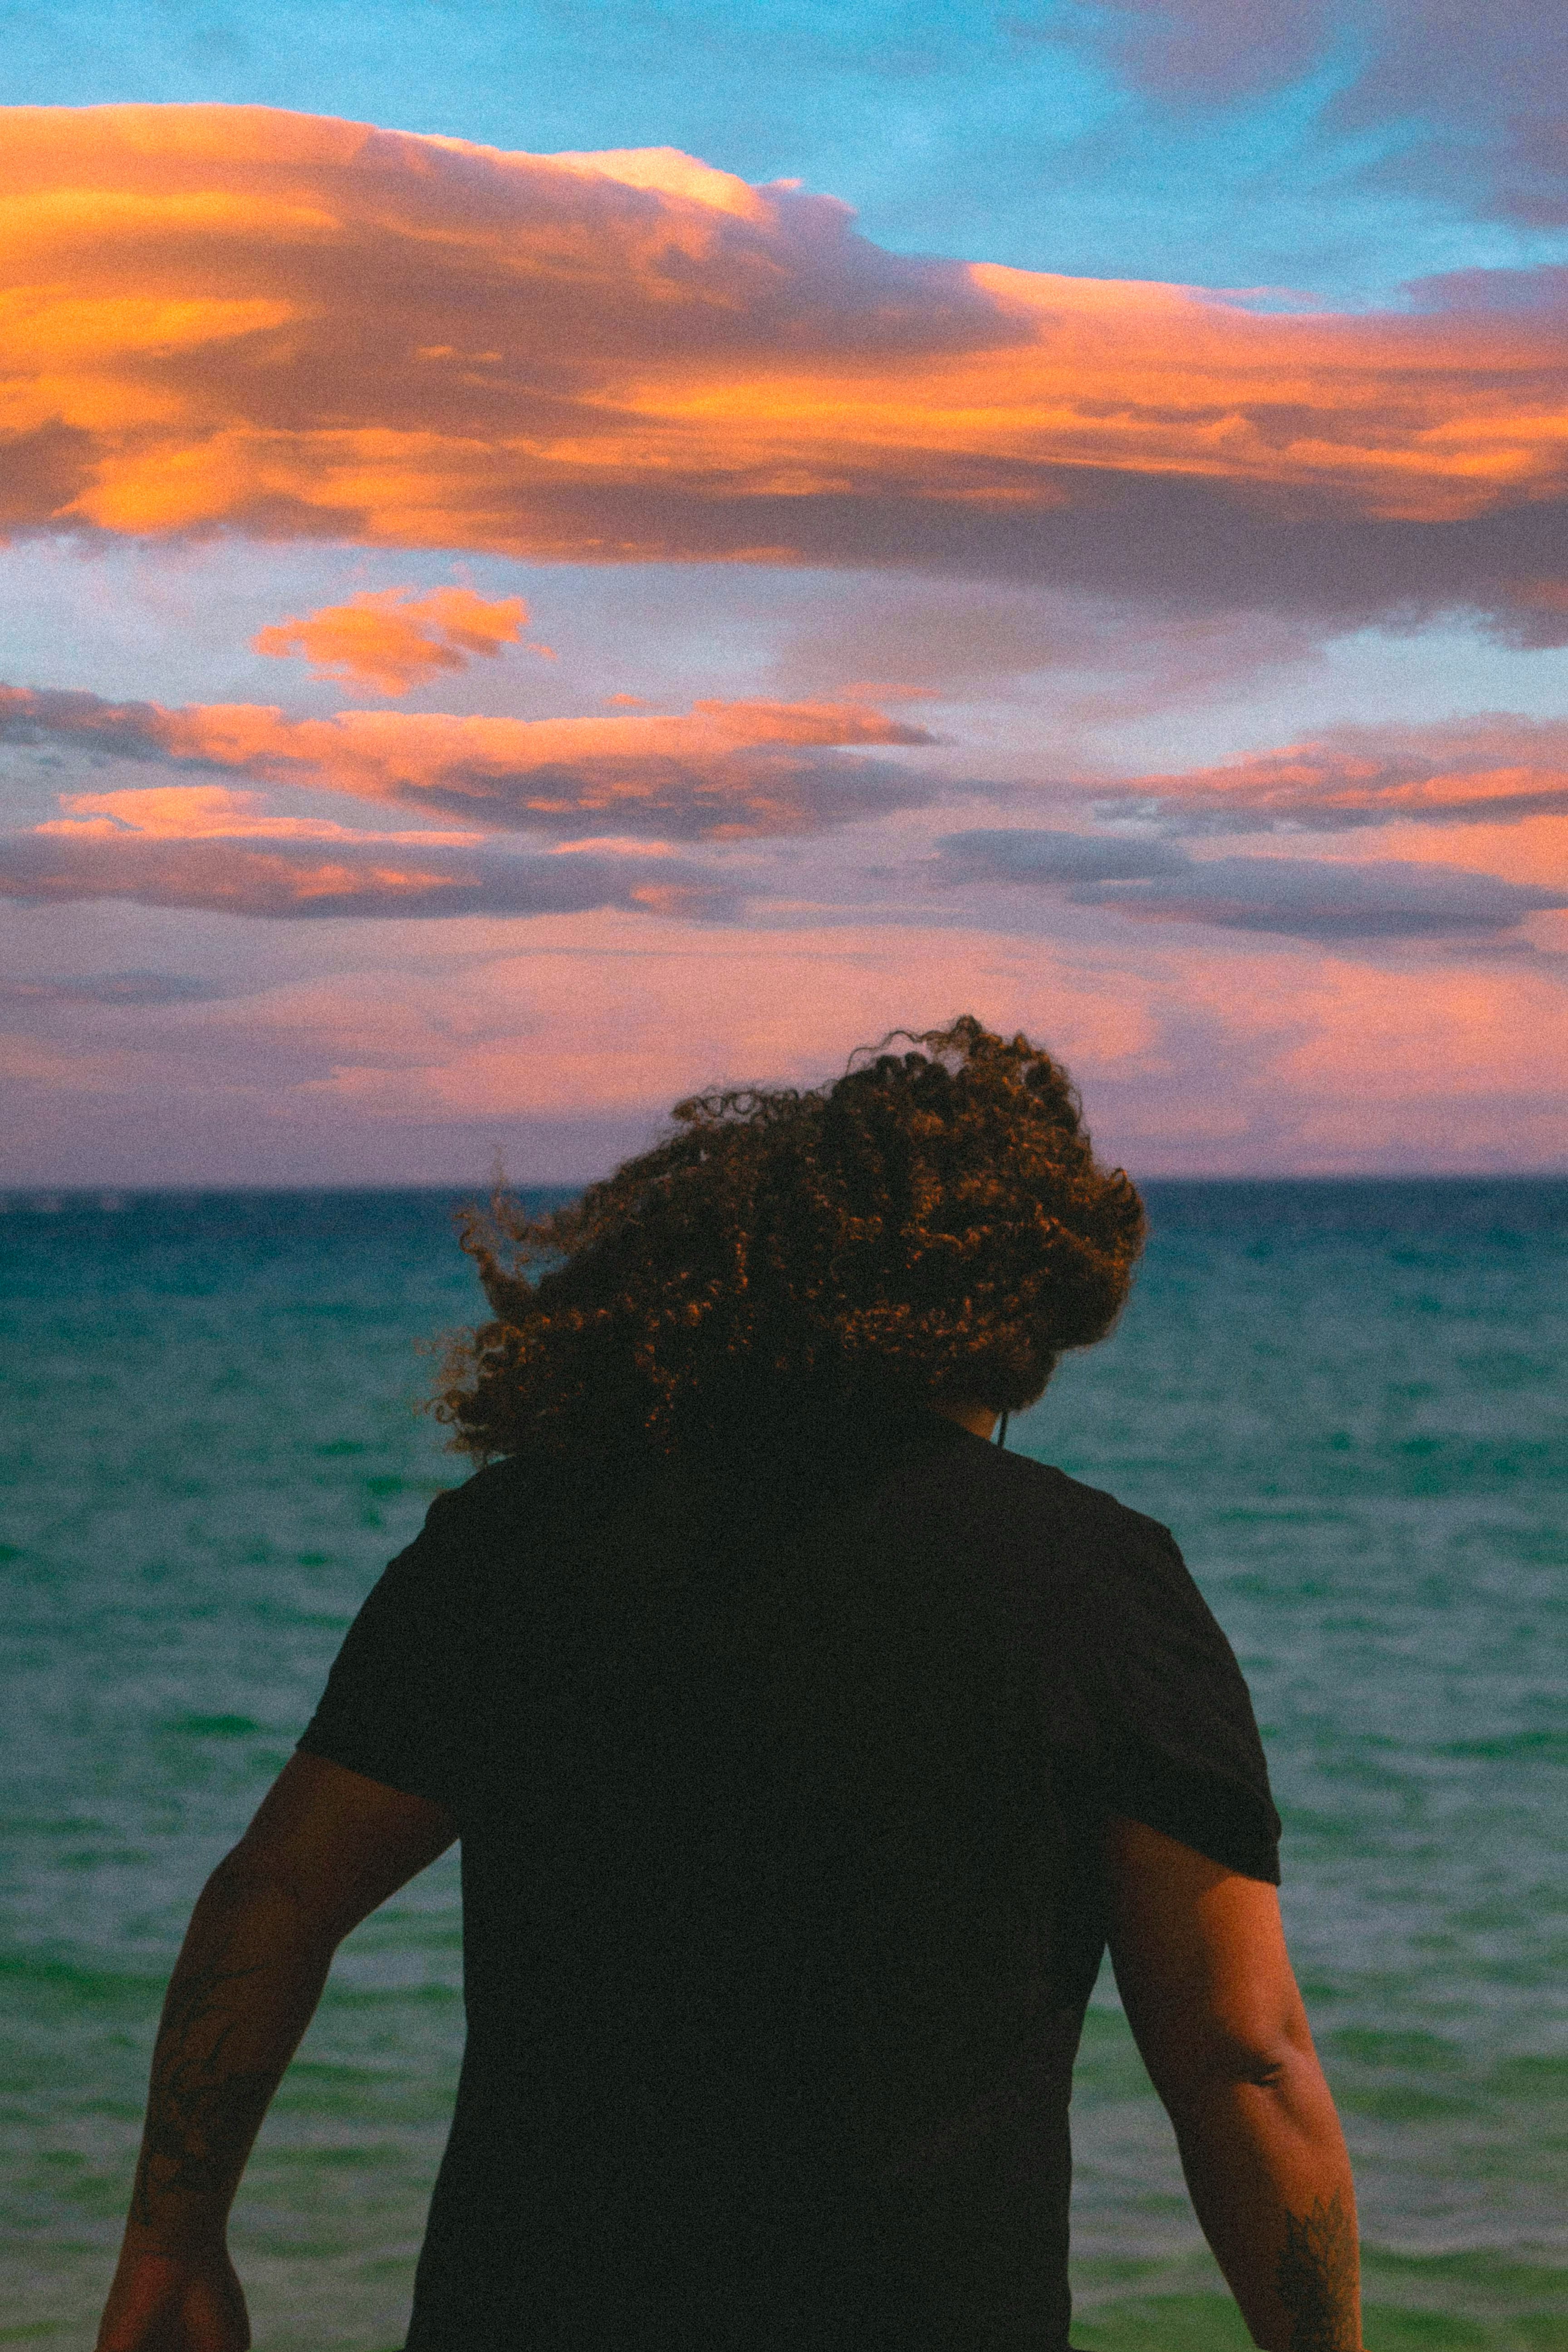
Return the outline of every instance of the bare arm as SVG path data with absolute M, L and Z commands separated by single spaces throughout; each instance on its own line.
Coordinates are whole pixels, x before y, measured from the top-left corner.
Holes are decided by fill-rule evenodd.
M 457 1826 L 442 1809 L 311 1756 L 297 1754 L 281 1773 L 241 1842 L 218 1866 L 199 1896 L 167 1993 L 153 2062 L 146 2125 L 123 2246 L 98 2340 L 99 2352 L 243 2352 L 250 2340 L 242 2294 L 225 2246 L 228 2211 L 265 2111 L 317 2005 L 335 1948 L 351 1928 L 453 1843 Z
M 1275 1888 L 1230 1871 L 1142 1823 L 1115 1819 L 1107 1838 L 1113 1966 L 1134 2037 L 1173 2123 L 1195 2211 L 1257 2344 L 1268 2352 L 1360 2352 L 1359 2258 L 1353 2188 L 1349 2161 L 1331 2093 L 1320 2067 L 1285 1945 Z

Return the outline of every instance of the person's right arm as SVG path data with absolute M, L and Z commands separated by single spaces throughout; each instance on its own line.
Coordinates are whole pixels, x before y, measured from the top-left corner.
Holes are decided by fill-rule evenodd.
M 145 2131 L 120 2261 L 98 2334 L 98 2352 L 243 2352 L 251 2340 L 242 2292 L 226 2251 L 226 2220 L 247 2155 L 275 2090 L 313 2013 L 337 1946 L 353 1927 L 453 1843 L 458 1824 L 442 1808 L 303 1751 L 289 1761 L 237 1846 L 219 1864 L 199 1898 L 171 1981 L 153 2056 Z
M 1274 1886 L 1234 1872 L 1141 1822 L 1113 1816 L 1106 1848 L 1112 1963 L 1133 2036 L 1173 2123 L 1195 2212 L 1257 2344 L 1267 2352 L 1360 2352 L 1359 2256 L 1353 2188 L 1345 2145 L 1289 1959 Z

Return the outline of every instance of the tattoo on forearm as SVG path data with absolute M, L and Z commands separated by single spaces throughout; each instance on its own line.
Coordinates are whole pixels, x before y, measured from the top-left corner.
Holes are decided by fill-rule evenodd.
M 1354 2224 L 1342 2194 L 1336 2192 L 1331 2198 L 1316 2200 L 1306 2216 L 1287 2216 L 1285 2242 L 1276 2267 L 1275 2290 L 1291 2322 L 1290 2352 L 1346 2352 L 1359 2341 L 1357 2302 L 1357 2246 Z
M 171 1989 L 154 2053 L 144 2139 L 135 2179 L 132 2208 L 139 2221 L 151 2226 L 156 2196 L 171 2191 L 209 2195 L 229 2188 L 279 2078 L 272 2068 L 236 2072 L 226 2063 L 226 2051 L 237 2024 L 232 1988 L 238 1979 L 263 1973 L 259 1967 L 234 1969 L 211 1967 L 190 1971 Z

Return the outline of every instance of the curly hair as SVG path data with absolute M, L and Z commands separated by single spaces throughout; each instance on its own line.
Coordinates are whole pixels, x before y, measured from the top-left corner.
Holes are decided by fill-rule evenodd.
M 576 1203 L 534 1218 L 507 1197 L 460 1214 L 462 1245 L 475 1260 L 495 1319 L 454 1343 L 434 1411 L 454 1429 L 453 1447 L 480 1459 L 639 1440 L 664 1455 L 757 1426 L 757 1412 L 814 1399 L 828 1404 L 954 1401 L 1013 1410 L 1039 1397 L 1061 1352 L 1102 1338 L 1123 1305 L 1145 1231 L 1142 1206 L 1130 1178 L 1096 1163 L 1075 1091 L 1063 1067 L 1020 1033 L 1008 1042 L 966 1015 L 942 1031 L 891 1033 L 879 1048 L 860 1050 L 837 1082 L 817 1090 L 751 1089 L 696 1097 L 675 1105 L 668 1138 L 589 1188 Z

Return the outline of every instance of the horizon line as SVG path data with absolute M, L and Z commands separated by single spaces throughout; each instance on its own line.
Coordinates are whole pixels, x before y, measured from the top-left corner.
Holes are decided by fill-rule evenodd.
M 495 1186 L 458 1180 L 249 1183 L 229 1180 L 153 1181 L 114 1180 L 21 1181 L 0 1178 L 0 1213 L 50 1213 L 51 1203 L 68 1201 L 118 1206 L 132 1199 L 210 1197 L 278 1198 L 342 1195 L 475 1194 L 490 1198 Z M 1431 1169 L 1182 1172 L 1152 1173 L 1131 1179 L 1138 1185 L 1489 1183 L 1568 1182 L 1568 1164 L 1529 1169 L 1435 1170 Z M 506 1192 L 574 1192 L 603 1180 L 602 1174 L 534 1181 L 509 1180 L 499 1189 Z

